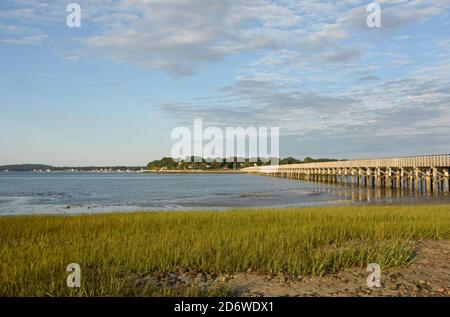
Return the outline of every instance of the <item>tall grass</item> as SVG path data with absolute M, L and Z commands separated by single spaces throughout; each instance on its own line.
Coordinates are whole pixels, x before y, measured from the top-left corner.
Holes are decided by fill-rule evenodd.
M 133 213 L 69 216 L 22 216 L 0 217 L 0 296 L 42 296 L 79 295 L 83 296 L 124 295 L 178 295 L 175 290 L 136 287 L 136 276 L 162 271 L 193 270 L 220 274 L 241 272 L 250 269 L 262 273 L 275 273 L 282 272 L 298 275 L 322 275 L 344 268 L 365 266 L 371 262 L 379 263 L 384 268 L 408 265 L 414 258 L 416 251 L 414 241 L 425 239 L 450 239 L 450 205 L 365 207 L 340 207 L 295 209 L 235 210 L 223 212 L 167 212 Z M 82 272 L 82 289 L 75 291 L 66 286 L 66 266 L 73 262 L 80 264 Z M 222 290 L 200 290 L 186 289 L 181 293 L 191 295 L 207 295 L 222 294 Z

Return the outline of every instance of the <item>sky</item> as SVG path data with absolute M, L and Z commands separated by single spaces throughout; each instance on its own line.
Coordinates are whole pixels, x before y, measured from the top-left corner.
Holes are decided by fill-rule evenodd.
M 2 0 L 0 4 L 0 164 L 39 163 L 61 166 L 114 165 L 142 165 L 170 154 L 172 145 L 171 132 L 176 126 L 192 126 L 194 118 L 202 118 L 204 126 L 280 127 L 280 156 L 306 157 L 361 158 L 449 153 L 450 105 L 450 0 L 378 0 L 381 10 L 381 28 L 368 28 L 366 21 L 368 0 L 317 1 L 215 0 L 92 0 L 65 1 Z M 69 28 L 66 24 L 67 4 L 77 2 L 81 9 L 81 28 Z

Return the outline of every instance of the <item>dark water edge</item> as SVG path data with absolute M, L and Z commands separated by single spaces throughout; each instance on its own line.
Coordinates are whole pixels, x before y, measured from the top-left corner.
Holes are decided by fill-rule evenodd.
M 379 189 L 320 183 L 242 174 L 149 174 L 117 173 L 105 174 L 83 173 L 52 173 L 10 172 L 0 174 L 0 215 L 51 214 L 73 214 L 142 211 L 221 210 L 240 208 L 272 208 L 322 206 L 357 205 L 424 204 L 441 204 L 450 203 L 450 195 L 446 193 L 431 195 L 400 190 Z

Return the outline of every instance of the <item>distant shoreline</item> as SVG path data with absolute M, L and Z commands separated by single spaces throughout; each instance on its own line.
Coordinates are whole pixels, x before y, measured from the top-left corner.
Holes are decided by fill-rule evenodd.
M 38 174 L 61 173 L 71 173 L 75 174 L 80 173 L 95 173 L 102 174 L 121 173 L 140 174 L 144 173 L 167 174 L 242 174 L 246 172 L 239 170 L 165 170 L 161 171 L 157 170 L 121 171 L 68 171 L 64 170 L 50 171 L 13 171 L 3 170 L 5 171 L 0 171 L 0 173 L 34 173 Z
M 238 174 L 245 173 L 244 171 L 238 170 L 147 170 L 142 172 L 143 173 L 154 173 L 169 174 L 173 173 L 190 174 L 202 174 L 200 173 L 209 174 Z

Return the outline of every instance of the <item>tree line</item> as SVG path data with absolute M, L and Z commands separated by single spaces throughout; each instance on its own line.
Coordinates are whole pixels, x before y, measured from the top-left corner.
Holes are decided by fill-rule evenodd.
M 257 158 L 256 161 L 246 158 L 246 159 L 235 157 L 231 158 L 213 159 L 215 160 L 196 157 L 191 156 L 190 159 L 184 160 L 176 160 L 170 157 L 164 157 L 161 159 L 152 161 L 147 165 L 147 169 L 152 170 L 187 170 L 191 169 L 204 170 L 238 169 L 257 165 L 258 166 L 270 165 L 271 160 Z M 337 159 L 327 158 L 315 158 L 307 157 L 303 160 L 290 157 L 279 159 L 279 164 L 295 164 L 302 163 L 323 162 L 338 161 Z

